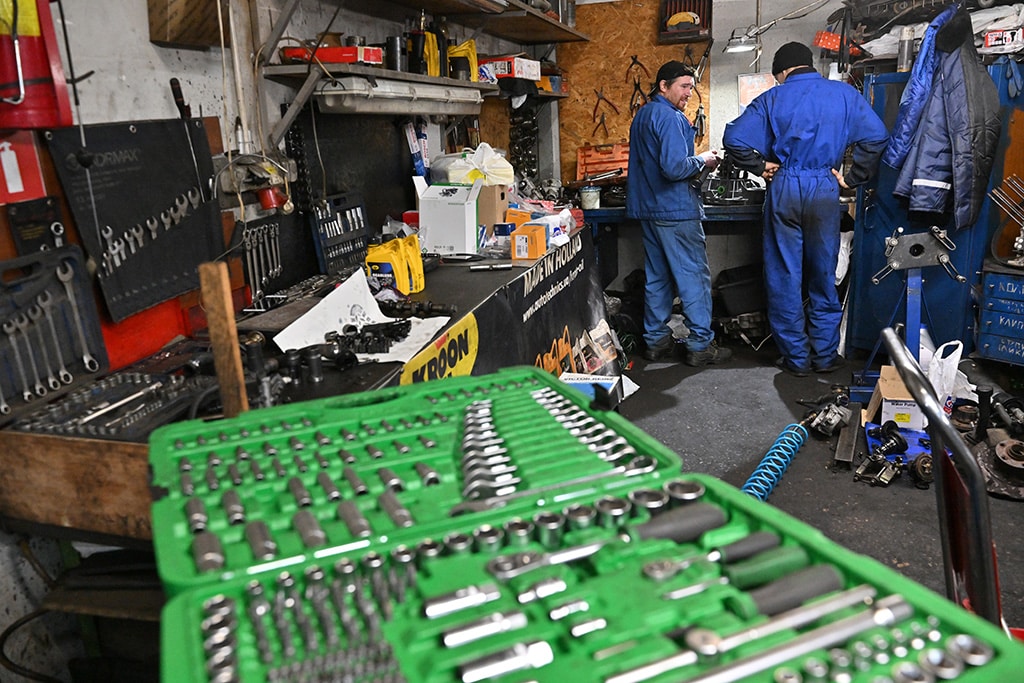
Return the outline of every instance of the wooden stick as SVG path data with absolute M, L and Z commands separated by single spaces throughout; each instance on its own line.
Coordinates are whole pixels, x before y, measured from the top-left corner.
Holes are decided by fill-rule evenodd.
M 232 301 L 230 281 L 227 266 L 222 262 L 207 262 L 199 265 L 200 289 L 208 322 L 211 341 L 213 349 L 215 369 L 220 387 L 220 395 L 225 417 L 234 417 L 249 409 Z

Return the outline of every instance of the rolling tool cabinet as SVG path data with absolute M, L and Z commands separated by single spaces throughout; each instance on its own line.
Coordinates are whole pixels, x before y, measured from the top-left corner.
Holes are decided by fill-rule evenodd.
M 992 260 L 986 260 L 982 274 L 982 285 L 979 300 L 980 316 L 976 351 L 979 356 L 1016 365 L 1024 365 L 1024 271 L 1003 266 Z
M 149 447 L 154 486 L 164 494 L 153 505 L 154 539 L 160 573 L 171 598 L 162 615 L 162 678 L 166 681 L 535 681 L 717 681 L 840 680 L 1013 680 L 1024 663 L 1024 646 L 1007 638 L 1002 630 L 876 562 L 835 545 L 816 530 L 710 476 L 685 473 L 681 458 L 616 414 L 593 410 L 583 395 L 535 368 L 514 367 L 483 377 L 455 378 L 262 410 L 219 422 L 175 424 L 154 432 Z

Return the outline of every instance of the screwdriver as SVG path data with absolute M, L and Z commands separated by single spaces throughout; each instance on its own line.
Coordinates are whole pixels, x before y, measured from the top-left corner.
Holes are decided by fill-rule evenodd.
M 680 543 L 693 541 L 706 531 L 723 526 L 727 520 L 725 511 L 709 503 L 695 503 L 659 515 L 630 531 L 625 540 L 665 539 Z M 549 553 L 527 551 L 496 557 L 486 564 L 488 571 L 501 580 L 510 579 L 541 567 L 566 563 L 591 556 L 611 541 L 602 540 Z

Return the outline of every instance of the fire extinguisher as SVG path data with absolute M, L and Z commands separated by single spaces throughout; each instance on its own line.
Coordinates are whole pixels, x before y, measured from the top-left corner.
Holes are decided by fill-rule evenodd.
M 51 128 L 70 126 L 73 122 L 69 97 L 48 0 L 0 0 L 0 129 Z

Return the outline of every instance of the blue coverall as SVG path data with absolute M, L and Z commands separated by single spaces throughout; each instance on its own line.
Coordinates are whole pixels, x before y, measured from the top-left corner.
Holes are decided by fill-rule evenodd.
M 674 297 L 680 297 L 683 320 L 690 333 L 683 342 L 688 351 L 697 352 L 707 349 L 714 337 L 711 325 L 710 269 L 707 260 L 705 236 L 701 222 L 704 215 L 700 192 L 690 183 L 700 175 L 705 163 L 694 154 L 695 131 L 683 113 L 659 94 L 637 112 L 631 126 L 626 214 L 641 221 L 645 256 L 645 283 L 644 340 L 650 348 L 671 342 L 670 322 Z
M 857 90 L 848 84 L 823 78 L 811 67 L 802 67 L 790 73 L 783 83 L 758 96 L 739 117 L 725 126 L 723 145 L 739 167 L 761 174 L 767 160 L 781 164 L 768 186 L 764 207 L 764 263 L 770 327 L 780 352 L 790 367 L 802 370 L 827 368 L 837 357 L 842 308 L 835 285 L 840 223 L 839 184 L 830 169 L 839 168 L 847 148 L 852 147 L 852 166 L 844 178 L 849 187 L 864 183 L 872 176 L 889 137 L 884 124 Z M 803 307 L 802 285 L 806 282 L 809 304 L 806 316 Z

